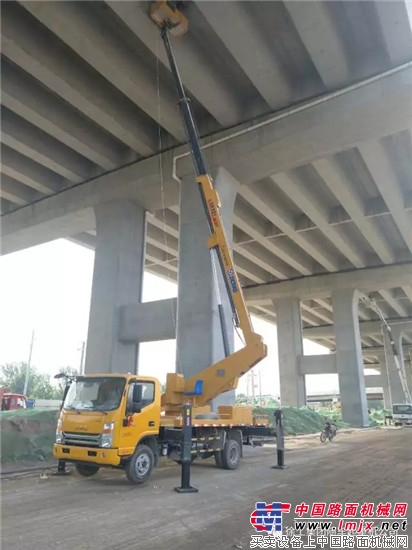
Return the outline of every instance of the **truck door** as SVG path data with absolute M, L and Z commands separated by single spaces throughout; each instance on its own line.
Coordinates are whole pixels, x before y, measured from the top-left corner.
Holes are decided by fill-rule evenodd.
M 127 416 L 132 420 L 129 426 L 123 426 L 120 436 L 119 449 L 119 454 L 132 454 L 139 440 L 148 435 L 157 435 L 159 431 L 160 417 L 160 409 L 159 402 L 160 396 L 156 396 L 156 391 L 159 391 L 154 382 L 150 381 L 132 382 L 129 386 L 127 398 L 126 411 Z M 133 396 L 135 392 L 135 386 L 139 387 L 141 391 L 141 399 L 139 404 L 140 412 L 131 413 L 133 401 Z

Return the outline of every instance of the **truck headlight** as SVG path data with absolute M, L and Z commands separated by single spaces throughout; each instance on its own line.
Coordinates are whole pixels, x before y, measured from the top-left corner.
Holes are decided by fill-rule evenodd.
M 103 429 L 103 431 L 101 437 L 101 447 L 103 447 L 107 448 L 111 447 L 113 438 L 114 426 L 115 425 L 112 421 L 112 423 L 108 423 L 104 424 Z
M 61 444 L 62 442 L 63 437 L 62 432 L 62 420 L 59 419 L 57 423 L 56 433 L 55 437 L 55 441 L 57 444 Z

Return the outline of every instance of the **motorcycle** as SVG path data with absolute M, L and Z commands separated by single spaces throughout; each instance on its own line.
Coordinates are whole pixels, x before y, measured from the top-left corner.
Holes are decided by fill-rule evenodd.
M 324 429 L 323 430 L 320 435 L 320 440 L 323 444 L 324 443 L 329 439 L 329 441 L 332 441 L 335 437 L 337 433 L 337 429 L 336 426 L 332 426 L 332 424 L 328 422 L 327 422 Z

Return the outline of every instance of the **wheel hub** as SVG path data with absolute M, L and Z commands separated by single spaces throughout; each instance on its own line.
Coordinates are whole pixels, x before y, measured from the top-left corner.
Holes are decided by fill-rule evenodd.
M 146 454 L 142 454 L 137 457 L 136 464 L 136 469 L 139 475 L 141 476 L 145 475 L 148 471 L 150 466 L 150 462 Z

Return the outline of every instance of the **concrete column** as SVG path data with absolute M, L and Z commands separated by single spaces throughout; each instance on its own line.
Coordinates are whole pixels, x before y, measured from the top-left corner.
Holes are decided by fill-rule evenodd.
M 283 298 L 274 300 L 277 320 L 277 331 L 281 402 L 282 406 L 306 406 L 306 395 L 305 376 L 300 373 L 299 365 L 303 354 L 303 344 L 300 305 L 299 299 L 295 298 Z
M 180 201 L 179 260 L 177 318 L 176 342 L 177 346 L 177 359 L 176 370 L 188 378 L 225 357 L 223 339 L 210 252 L 207 246 L 207 241 L 210 235 L 206 214 L 195 178 L 192 176 L 182 181 Z M 214 186 L 219 195 L 221 204 L 220 213 L 230 248 L 232 244 L 233 221 L 232 220 L 235 201 L 239 184 L 226 170 L 220 167 L 214 179 Z M 216 270 L 219 290 L 225 316 L 225 322 L 229 344 L 229 354 L 234 353 L 234 329 L 232 321 L 232 312 L 220 268 L 216 256 Z M 232 405 L 235 401 L 235 390 L 222 394 L 211 402 L 212 411 L 217 411 L 218 405 Z
M 339 381 L 343 420 L 351 425 L 367 427 L 369 424 L 363 365 L 363 361 L 358 316 L 358 292 L 350 290 L 332 291 L 332 299 L 336 345 L 336 358 Z
M 390 391 L 388 373 L 386 361 L 384 352 L 378 355 L 378 359 L 380 367 L 380 372 L 382 380 L 383 397 L 384 407 L 386 409 L 392 409 L 392 403 Z
M 137 372 L 138 344 L 134 342 L 119 342 L 118 334 L 119 306 L 137 304 L 141 302 L 145 249 L 146 217 L 144 210 L 129 200 L 120 199 L 95 206 L 96 226 L 96 244 L 86 357 L 85 366 L 85 373 Z

